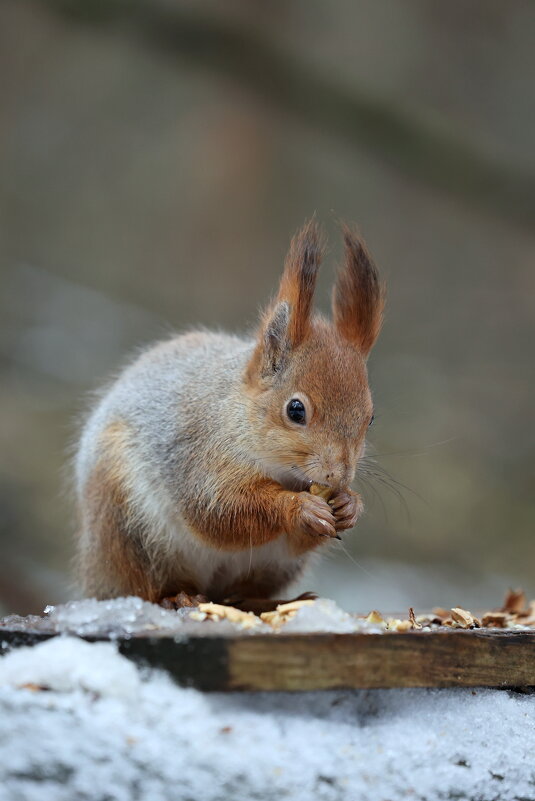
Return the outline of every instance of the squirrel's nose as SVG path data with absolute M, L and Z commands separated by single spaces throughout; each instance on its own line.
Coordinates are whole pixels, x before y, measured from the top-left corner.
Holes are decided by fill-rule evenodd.
M 343 465 L 337 465 L 336 467 L 332 467 L 325 472 L 325 483 L 333 487 L 345 486 L 349 481 L 350 469 Z
M 354 474 L 354 467 L 352 463 L 353 453 L 350 447 L 345 443 L 337 448 L 332 446 L 324 456 L 325 460 L 323 464 L 324 470 L 324 480 L 326 484 L 334 488 L 347 487 L 352 481 Z

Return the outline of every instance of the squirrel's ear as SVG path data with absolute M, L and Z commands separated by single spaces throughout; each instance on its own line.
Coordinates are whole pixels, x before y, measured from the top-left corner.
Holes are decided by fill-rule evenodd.
M 254 382 L 259 379 L 263 380 L 271 378 L 283 368 L 289 349 L 289 342 L 288 333 L 290 318 L 290 309 L 287 302 L 283 301 L 277 303 L 266 311 L 261 325 L 257 344 L 252 357 L 247 366 L 245 375 L 248 382 Z
M 322 236 L 316 221 L 312 218 L 293 238 L 286 258 L 284 270 L 276 300 L 263 315 L 257 346 L 247 370 L 248 379 L 255 377 L 268 378 L 281 370 L 290 351 L 301 343 L 308 336 L 316 278 L 322 255 Z
M 314 218 L 305 224 L 292 240 L 285 262 L 285 266 L 278 293 L 277 304 L 286 303 L 289 309 L 289 317 L 287 331 L 289 347 L 297 347 L 305 338 L 309 330 L 313 298 L 318 270 L 320 265 L 323 252 L 322 234 Z
M 385 299 L 384 287 L 380 281 L 376 267 L 361 237 L 344 224 L 342 229 L 345 247 L 345 264 L 339 271 L 333 293 L 333 313 L 335 325 L 341 335 L 359 348 L 364 356 L 368 355 L 381 329 Z
M 274 308 L 267 316 L 262 330 L 263 340 L 260 344 L 262 356 L 262 363 L 261 372 L 263 376 L 268 376 L 277 372 L 282 366 L 289 347 L 288 336 L 288 332 L 290 317 L 290 310 L 287 302 L 283 301 L 276 304 Z

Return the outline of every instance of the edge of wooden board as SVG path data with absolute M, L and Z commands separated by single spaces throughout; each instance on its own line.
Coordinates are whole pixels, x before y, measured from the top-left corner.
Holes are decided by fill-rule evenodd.
M 523 631 L 476 629 L 382 634 L 294 634 L 222 636 L 182 636 L 142 635 L 115 639 L 120 652 L 132 660 L 168 671 L 181 684 L 204 690 L 288 691 L 420 687 L 502 687 L 535 686 L 535 632 Z M 34 645 L 58 634 L 2 630 L 0 634 L 0 652 L 24 645 Z M 104 637 L 84 637 L 89 641 L 103 641 Z

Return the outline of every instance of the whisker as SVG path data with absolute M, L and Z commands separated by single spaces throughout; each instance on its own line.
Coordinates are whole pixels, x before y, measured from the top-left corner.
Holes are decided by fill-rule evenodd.
M 459 439 L 458 435 L 441 441 L 434 442 L 428 445 L 422 446 L 420 450 L 416 451 L 403 450 L 387 452 L 373 452 L 373 456 L 377 458 L 395 456 L 400 456 L 410 458 L 427 455 L 428 451 L 434 448 L 448 444 Z M 373 444 L 367 443 L 369 447 L 373 448 Z
M 355 559 L 347 549 L 341 539 L 338 546 L 343 550 L 344 554 L 348 557 L 351 562 L 361 570 L 369 577 L 375 580 L 377 577 Z
M 372 479 L 389 490 L 397 499 L 400 505 L 403 509 L 409 524 L 411 523 L 411 517 L 407 501 L 402 492 L 393 482 L 390 482 L 388 478 L 379 473 L 371 471 L 364 471 L 366 475 L 369 479 Z
M 388 511 L 385 503 L 383 498 L 378 490 L 374 485 L 367 475 L 363 472 L 357 472 L 356 479 L 357 482 L 361 482 L 367 490 L 370 490 L 373 494 L 374 499 L 377 499 L 381 505 L 382 510 L 385 522 L 388 522 Z
M 364 469 L 369 469 L 369 474 L 378 476 L 380 475 L 389 482 L 392 486 L 394 485 L 402 490 L 409 492 L 415 497 L 427 506 L 429 507 L 428 501 L 422 496 L 414 490 L 393 477 L 384 467 L 373 460 L 368 460 L 368 464 L 364 464 Z M 366 462 L 366 457 L 361 462 Z
M 249 577 L 251 573 L 253 557 L 253 539 L 252 530 L 250 530 L 249 539 L 249 562 L 247 574 L 247 577 Z

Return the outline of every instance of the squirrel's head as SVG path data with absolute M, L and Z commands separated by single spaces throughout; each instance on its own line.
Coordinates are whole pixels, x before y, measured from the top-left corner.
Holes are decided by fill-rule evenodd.
M 292 240 L 277 298 L 264 313 L 259 332 L 257 345 L 244 375 L 249 417 L 256 441 L 255 454 L 265 473 L 291 489 L 302 490 L 314 482 L 337 488 L 348 486 L 353 478 L 359 458 L 363 454 L 366 432 L 373 418 L 373 406 L 367 378 L 366 360 L 381 328 L 384 303 L 384 292 L 375 267 L 361 238 L 347 226 L 343 227 L 345 261 L 338 274 L 333 293 L 333 322 L 312 313 L 313 294 L 322 253 L 322 239 L 317 225 L 313 219 Z

